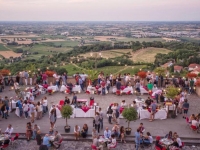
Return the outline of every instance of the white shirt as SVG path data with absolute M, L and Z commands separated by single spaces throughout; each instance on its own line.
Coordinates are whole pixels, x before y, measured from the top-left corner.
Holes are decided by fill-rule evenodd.
M 151 144 L 152 142 L 153 144 L 153 137 L 152 136 L 148 136 L 150 137 L 148 138 Z
M 198 126 L 198 122 L 196 120 L 192 120 L 192 126 L 196 126 L 197 127 Z
M 43 106 L 47 106 L 47 99 L 44 99 L 43 102 Z
M 80 127 L 79 125 L 77 130 L 77 132 L 75 127 L 74 126 L 74 131 L 75 133 L 80 132 Z
M 182 143 L 180 138 L 177 138 L 176 140 L 180 148 L 181 145 L 182 147 Z
M 11 135 L 13 131 L 13 130 L 12 126 L 11 128 L 6 127 L 8 128 L 4 131 L 7 133 L 9 133 L 9 135 Z
M 14 88 L 17 89 L 19 89 L 19 85 L 16 81 L 14 84 Z
M 26 112 L 28 111 L 28 106 L 29 108 L 28 104 L 23 104 L 23 111 Z
M 127 104 L 122 102 L 121 105 L 121 107 L 126 107 L 127 105 Z

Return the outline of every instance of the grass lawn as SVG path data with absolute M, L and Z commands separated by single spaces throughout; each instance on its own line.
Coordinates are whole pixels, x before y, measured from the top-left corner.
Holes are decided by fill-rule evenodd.
M 2 44 L 0 44 L 0 51 L 7 51 L 8 49 Z
M 117 39 L 117 41 L 121 41 L 126 42 L 135 41 L 144 42 L 142 41 L 148 42 L 159 41 L 163 42 L 166 41 L 161 38 L 125 38 L 123 39 Z
M 155 55 L 158 53 L 166 54 L 172 51 L 170 51 L 170 50 L 162 48 L 155 48 L 151 47 L 153 48 L 149 47 L 151 48 L 142 49 L 135 52 L 132 52 L 132 58 L 129 59 L 131 59 L 135 62 L 147 62 L 151 63 L 154 62 L 155 58 Z

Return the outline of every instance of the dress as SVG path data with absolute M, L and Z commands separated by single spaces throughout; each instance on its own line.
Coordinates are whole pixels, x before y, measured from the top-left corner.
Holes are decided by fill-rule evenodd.
M 50 122 L 52 123 L 56 122 L 56 118 L 54 114 L 50 114 Z

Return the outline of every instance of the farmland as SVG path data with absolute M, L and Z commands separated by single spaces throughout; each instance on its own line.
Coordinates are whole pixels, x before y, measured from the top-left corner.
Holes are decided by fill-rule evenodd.
M 8 58 L 13 57 L 13 58 L 21 56 L 21 54 L 20 53 L 16 53 L 12 51 L 0 51 L 0 55 L 4 57 L 4 58 Z

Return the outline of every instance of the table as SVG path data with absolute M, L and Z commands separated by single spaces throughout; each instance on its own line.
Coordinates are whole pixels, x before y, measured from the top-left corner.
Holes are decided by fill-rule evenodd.
M 60 92 L 65 92 L 67 89 L 68 88 L 64 85 L 62 85 L 60 89 Z
M 147 94 L 149 94 L 149 92 L 141 86 L 140 87 L 140 91 L 141 95 L 142 95 L 146 93 Z
M 90 84 L 87 88 L 87 91 L 92 94 L 94 94 L 94 93 L 96 90 L 96 88 L 91 86 Z
M 153 119 L 159 119 L 164 120 L 162 119 L 167 119 L 167 113 L 166 109 L 159 109 L 155 114 L 155 118 Z M 140 120 L 143 119 L 149 119 L 150 117 L 150 112 L 146 109 L 144 109 L 140 108 L 139 111 L 140 116 Z
M 132 86 L 129 86 L 125 88 L 122 90 L 122 93 L 128 93 L 130 90 L 131 94 L 133 94 L 133 90 Z
M 72 89 L 73 92 L 77 92 L 80 93 L 81 92 L 81 88 L 80 85 L 75 85 Z
M 59 91 L 58 86 L 48 86 L 47 91 L 49 90 L 53 90 L 54 91 L 52 92 Z
M 82 109 L 78 108 L 74 108 L 75 112 L 74 110 L 75 116 L 76 117 L 95 117 L 95 109 L 90 109 L 86 112 L 85 113 Z M 98 110 L 97 107 L 96 110 Z
M 173 144 L 173 141 L 172 140 L 167 138 L 164 138 L 159 141 L 168 148 L 169 148 L 169 146 Z

